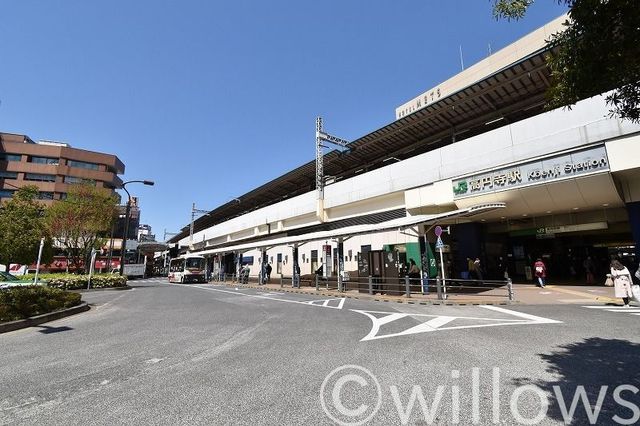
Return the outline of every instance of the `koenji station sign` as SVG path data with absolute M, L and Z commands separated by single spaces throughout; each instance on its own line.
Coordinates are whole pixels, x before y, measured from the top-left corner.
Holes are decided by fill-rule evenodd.
M 545 158 L 494 170 L 482 174 L 478 174 L 456 179 L 453 182 L 454 198 L 460 198 L 538 184 L 561 180 L 583 175 L 605 172 L 609 170 L 609 164 L 605 149 L 602 145 L 586 149 Z

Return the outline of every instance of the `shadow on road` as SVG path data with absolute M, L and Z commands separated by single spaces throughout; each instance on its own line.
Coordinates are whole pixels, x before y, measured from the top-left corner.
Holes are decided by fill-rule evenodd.
M 40 333 L 45 334 L 50 334 L 67 331 L 73 330 L 73 328 L 66 326 L 58 327 L 54 327 L 48 326 L 40 325 L 36 327 L 43 329 L 42 330 L 38 330 Z
M 640 345 L 626 340 L 594 338 L 589 338 L 582 341 L 561 346 L 557 351 L 547 354 L 540 354 L 541 359 L 548 363 L 547 371 L 558 378 L 553 381 L 541 381 L 532 383 L 526 379 L 516 379 L 516 385 L 535 384 L 549 395 L 548 417 L 569 425 L 604 424 L 622 424 L 613 420 L 615 415 L 622 419 L 632 419 L 635 413 L 628 407 L 629 402 L 640 408 L 640 393 L 632 390 L 621 391 L 618 403 L 614 398 L 614 391 L 620 385 L 630 385 L 640 389 Z M 584 387 L 584 393 L 590 402 L 586 403 L 580 398 L 572 418 L 568 417 L 575 393 L 580 391 L 580 387 Z M 589 418 L 585 407 L 592 412 L 595 410 L 599 396 L 603 397 L 600 414 L 595 424 Z M 625 403 L 619 404 L 620 399 L 629 401 Z M 606 391 L 603 386 L 608 386 Z

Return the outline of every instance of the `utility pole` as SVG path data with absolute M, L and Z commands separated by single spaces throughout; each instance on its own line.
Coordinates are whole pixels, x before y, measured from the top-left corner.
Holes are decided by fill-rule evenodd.
M 323 127 L 323 121 L 322 117 L 316 117 L 316 179 L 317 201 L 317 216 L 320 221 L 324 223 L 324 191 L 323 148 L 327 147 L 322 142 L 326 142 L 343 148 L 347 148 L 347 146 L 350 142 L 344 139 L 325 133 Z
M 190 230 L 189 246 L 190 248 L 193 246 L 193 242 L 194 224 L 195 216 L 198 214 L 206 214 L 210 212 L 206 210 L 197 209 L 195 203 L 196 202 L 192 203 L 191 215 Z

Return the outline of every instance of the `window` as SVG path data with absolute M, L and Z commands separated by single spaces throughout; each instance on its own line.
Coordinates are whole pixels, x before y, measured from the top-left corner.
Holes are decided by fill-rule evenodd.
M 55 182 L 57 176 L 53 175 L 43 174 L 29 173 L 25 173 L 24 181 L 25 180 L 34 181 L 51 182 Z
M 11 179 L 17 179 L 18 173 L 16 172 L 0 171 L 0 178 Z
M 68 184 L 79 184 L 83 183 L 90 184 L 94 186 L 97 184 L 94 180 L 70 176 L 65 176 L 64 178 L 64 182 Z
M 278 253 L 277 256 L 277 271 L 276 269 L 277 274 L 282 274 L 282 253 Z
M 59 164 L 59 158 L 39 157 L 33 156 L 28 160 L 32 163 L 40 164 L 57 165 Z
M 0 161 L 21 161 L 21 156 L 22 155 L 18 154 L 0 153 Z
M 24 178 L 24 180 L 34 181 L 49 182 L 55 182 L 57 176 L 53 175 L 45 174 L 29 173 L 25 173 Z
M 67 163 L 68 166 L 73 167 L 86 169 L 95 170 L 99 170 L 99 165 L 97 164 L 86 162 L 72 160 L 68 160 Z
M 318 250 L 311 250 L 311 257 L 310 255 L 311 261 L 311 270 L 313 274 L 318 268 Z
M 15 191 L 13 190 L 1 190 L 0 188 L 0 198 L 11 198 L 13 195 Z
M 204 267 L 204 259 L 200 258 L 187 258 L 186 261 L 186 268 L 189 269 L 203 269 Z
M 53 200 L 53 192 L 39 192 L 38 195 L 38 199 L 45 200 Z

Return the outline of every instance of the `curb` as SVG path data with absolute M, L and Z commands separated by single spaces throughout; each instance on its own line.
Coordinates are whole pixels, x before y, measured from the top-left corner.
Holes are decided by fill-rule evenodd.
M 87 293 L 101 291 L 109 291 L 114 290 L 116 291 L 131 290 L 134 288 L 126 284 L 126 286 L 120 287 L 109 287 L 101 288 L 79 289 L 67 290 L 67 291 L 79 293 Z
M 89 306 L 86 302 L 82 302 L 80 305 L 65 309 L 20 320 L 13 321 L 0 324 L 0 334 L 25 328 L 35 326 L 79 313 L 87 311 L 91 308 Z
M 353 299 L 374 301 L 381 302 L 420 305 L 465 306 L 494 305 L 500 305 L 502 306 L 520 303 L 518 301 L 498 300 L 477 301 L 465 300 L 454 301 L 440 300 L 423 300 L 407 298 L 389 298 L 364 294 L 357 296 L 349 295 L 342 293 L 338 293 L 322 291 L 309 291 L 280 288 L 267 288 L 261 286 L 227 283 L 218 283 L 230 287 L 248 288 L 263 291 L 272 291 L 285 293 L 304 294 L 319 296 L 335 297 Z

